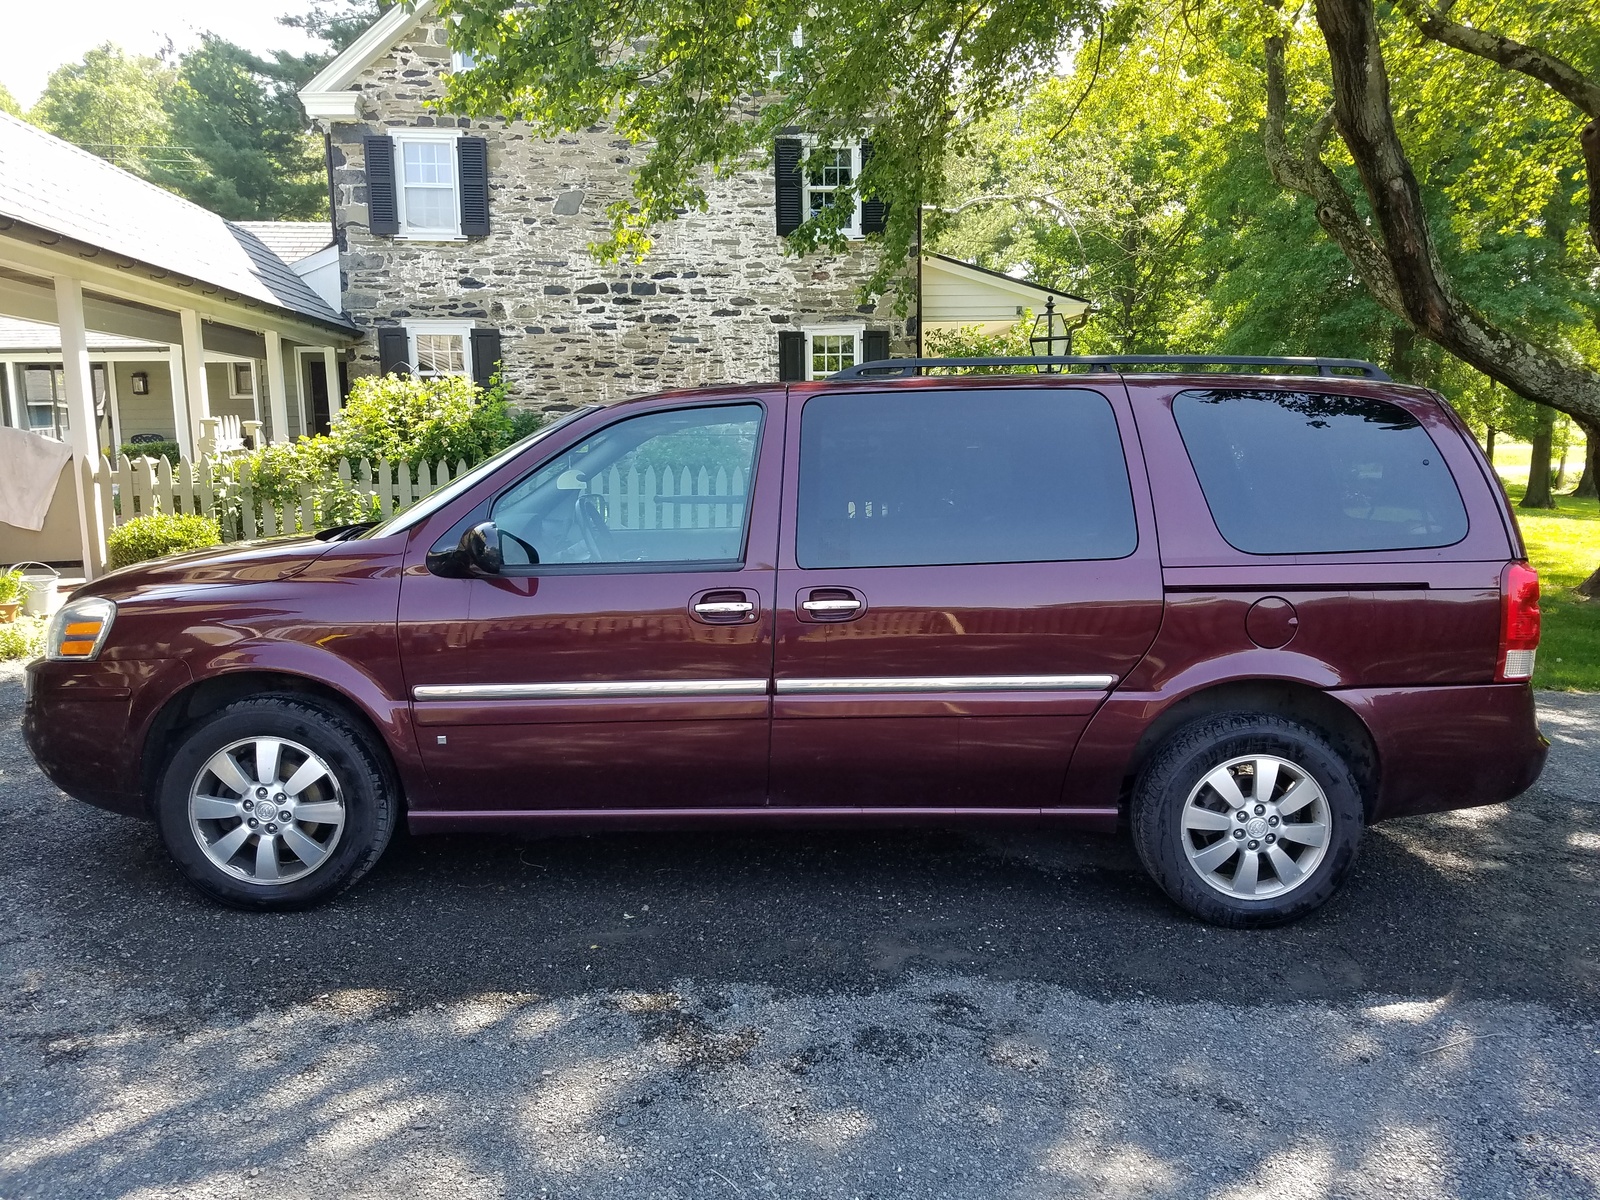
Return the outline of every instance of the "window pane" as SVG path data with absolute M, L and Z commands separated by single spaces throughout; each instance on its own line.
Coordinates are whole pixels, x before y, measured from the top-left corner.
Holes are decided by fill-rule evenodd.
M 421 141 L 402 143 L 402 159 L 404 166 L 404 183 L 409 184 L 452 184 L 451 157 L 455 149 L 452 144 L 444 142 Z
M 852 333 L 829 335 L 811 335 L 812 352 L 811 379 L 822 379 L 835 372 L 856 364 L 856 335 Z
M 1258 554 L 1310 553 L 1438 547 L 1454 544 L 1467 534 L 1467 518 L 1459 492 L 1433 441 L 1413 416 L 1391 404 L 1367 397 L 1293 392 L 1215 389 L 1181 392 L 1172 408 L 1211 512 L 1223 537 L 1237 549 Z
M 406 222 L 409 227 L 420 229 L 440 230 L 456 228 L 456 205 L 454 189 L 430 187 L 406 187 L 405 192 Z
M 760 432 L 761 410 L 757 405 L 734 405 L 641 415 L 608 427 L 540 469 L 500 497 L 491 514 L 501 530 L 534 546 L 544 564 L 687 562 L 732 562 L 742 558 L 749 486 Z M 527 562 L 526 552 L 508 537 L 502 545 L 508 564 Z
M 465 363 L 463 339 L 459 334 L 418 333 L 414 335 L 417 363 L 417 371 L 421 375 L 465 374 Z
M 852 177 L 852 152 L 846 148 L 837 150 L 816 152 L 811 158 L 810 181 L 813 186 L 834 187 L 849 183 Z
M 1129 555 L 1138 543 L 1130 487 L 1118 429 L 1109 403 L 1098 393 L 1080 389 L 1039 388 L 815 397 L 806 403 L 802 419 L 796 559 L 806 568 L 1111 559 Z

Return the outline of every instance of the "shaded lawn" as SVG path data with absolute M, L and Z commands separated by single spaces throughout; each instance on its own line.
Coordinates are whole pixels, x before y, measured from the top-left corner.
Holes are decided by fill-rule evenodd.
M 1541 577 L 1542 638 L 1534 681 L 1536 687 L 1566 690 L 1600 691 L 1600 601 L 1581 602 L 1572 589 L 1600 566 L 1600 502 L 1560 494 L 1556 510 L 1515 509 L 1531 561 Z M 1496 467 L 1505 481 L 1514 505 L 1519 502 L 1526 488 L 1528 447 L 1515 444 L 1496 447 Z M 1566 487 L 1575 487 L 1581 459 L 1575 453 L 1570 461 Z

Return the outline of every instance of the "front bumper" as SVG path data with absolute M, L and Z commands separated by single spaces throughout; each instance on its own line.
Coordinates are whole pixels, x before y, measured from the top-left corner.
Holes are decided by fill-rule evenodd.
M 76 799 L 122 814 L 149 816 L 148 780 L 152 777 L 144 761 L 145 743 L 151 724 L 164 703 L 192 680 L 187 665 L 177 659 L 77 662 L 37 659 L 28 665 L 22 727 L 27 747 L 42 771 L 60 789 Z

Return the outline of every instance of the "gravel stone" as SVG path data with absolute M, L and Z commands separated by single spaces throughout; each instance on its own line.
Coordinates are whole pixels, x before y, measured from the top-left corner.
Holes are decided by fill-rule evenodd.
M 1347 890 L 1320 914 L 1286 929 L 1249 933 L 1206 928 L 1174 910 L 1144 877 L 1126 840 L 1032 832 L 789 832 L 508 839 L 401 837 L 355 890 L 311 913 L 252 915 L 213 907 L 181 884 L 150 826 L 65 799 L 38 774 L 20 743 L 20 670 L 0 669 L 0 1197 L 565 1198 L 790 1198 L 1187 1197 L 1574 1197 L 1600 1194 L 1600 803 L 1600 696 L 1540 695 L 1541 721 L 1555 748 L 1535 791 L 1507 806 L 1396 821 L 1371 830 Z

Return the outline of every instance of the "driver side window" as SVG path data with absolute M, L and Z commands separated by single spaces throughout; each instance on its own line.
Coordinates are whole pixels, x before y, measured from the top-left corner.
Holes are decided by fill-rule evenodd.
M 531 546 L 541 564 L 584 564 L 728 562 L 742 558 L 750 481 L 760 434 L 762 409 L 756 404 L 742 404 L 643 414 L 611 425 L 553 459 L 499 497 L 490 515 L 501 532 L 501 548 L 508 567 L 535 561 L 526 548 Z

